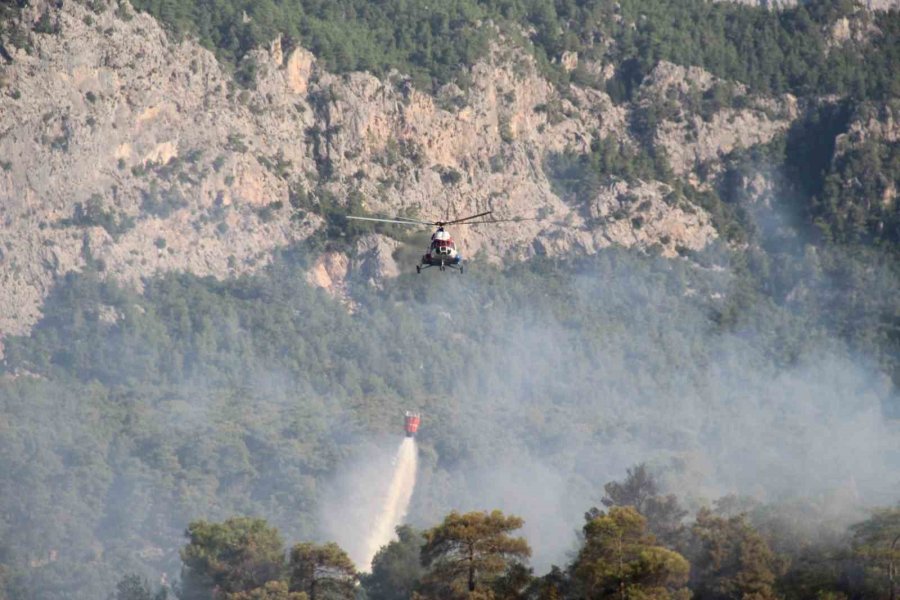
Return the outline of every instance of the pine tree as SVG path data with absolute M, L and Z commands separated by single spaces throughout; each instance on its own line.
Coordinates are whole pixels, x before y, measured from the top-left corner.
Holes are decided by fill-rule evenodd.
M 500 510 L 490 512 L 450 513 L 441 524 L 425 532 L 426 542 L 422 549 L 422 563 L 431 570 L 427 578 L 427 585 L 434 596 L 443 598 L 460 597 L 486 588 L 491 582 L 504 575 L 531 555 L 531 550 L 523 537 L 512 537 L 510 533 L 522 527 L 524 520 L 515 516 L 506 516 Z

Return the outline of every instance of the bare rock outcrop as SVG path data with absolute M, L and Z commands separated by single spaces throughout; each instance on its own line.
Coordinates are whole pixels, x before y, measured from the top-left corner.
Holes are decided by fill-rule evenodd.
M 41 301 L 59 276 L 92 263 L 108 276 L 140 287 L 142 278 L 170 270 L 225 277 L 259 268 L 269 261 L 273 249 L 302 241 L 325 224 L 319 209 L 327 201 L 372 212 L 437 218 L 493 210 L 497 219 L 525 219 L 493 227 L 469 227 L 453 232 L 468 256 L 479 253 L 496 262 L 547 253 L 593 252 L 611 244 L 661 250 L 673 256 L 679 246 L 698 249 L 716 236 L 703 210 L 674 202 L 659 182 L 618 182 L 588 209 L 559 198 L 544 167 L 546 157 L 556 152 L 587 152 L 596 136 L 632 140 L 630 108 L 614 104 L 603 91 L 572 86 L 562 91 L 543 78 L 533 57 L 501 41 L 471 71 L 467 90 L 450 84 L 432 96 L 416 89 L 400 72 L 380 79 L 368 73 L 331 74 L 301 47 L 286 53 L 279 42 L 252 53 L 256 81 L 245 89 L 237 85 L 211 54 L 192 41 L 173 42 L 150 16 L 110 8 L 97 14 L 79 3 L 68 2 L 54 12 L 60 34 L 35 34 L 33 52 L 18 51 L 4 71 L 0 110 L 0 335 L 26 332 L 39 317 Z M 376 283 L 410 266 L 394 262 L 397 241 L 374 235 L 363 238 L 343 260 L 334 255 L 315 267 L 310 280 L 341 293 L 347 276 Z M 780 117 L 767 125 L 756 108 L 740 114 L 729 131 L 729 113 L 717 114 L 678 163 L 681 169 L 740 144 L 763 140 L 784 125 Z M 648 95 L 705 75 L 687 71 L 662 75 L 647 84 Z M 660 141 L 673 149 L 680 131 L 661 128 Z
M 397 240 L 376 234 L 370 234 L 362 238 L 357 242 L 353 267 L 358 277 L 374 285 L 378 285 L 386 279 L 395 277 L 400 274 L 400 268 L 395 261 L 394 254 L 401 245 Z
M 895 148 L 900 144 L 900 100 L 893 99 L 880 103 L 873 102 L 861 105 L 849 124 L 847 132 L 837 136 L 832 161 L 837 162 L 847 154 L 855 150 L 865 151 L 866 147 L 891 146 Z M 882 189 L 880 201 L 884 207 L 891 207 L 895 205 L 900 194 L 898 182 L 888 177 L 880 176 Z M 847 194 L 855 194 L 852 190 L 858 182 L 848 181 L 843 183 L 849 186 Z
M 315 219 L 305 223 L 290 222 L 287 183 L 261 164 L 259 158 L 279 154 L 301 167 L 305 159 L 304 149 L 258 133 L 253 107 L 242 101 L 231 80 L 210 53 L 190 42 L 172 44 L 152 17 L 138 13 L 123 21 L 111 9 L 97 14 L 74 2 L 53 14 L 59 21 L 60 35 L 36 34 L 33 53 L 18 52 L 12 65 L 5 68 L 5 93 L 0 98 L 0 155 L 4 160 L 0 178 L 0 233 L 5 245 L 0 275 L 4 283 L 0 297 L 0 333 L 23 333 L 39 315 L 38 306 L 56 277 L 93 260 L 110 276 L 139 285 L 141 278 L 166 269 L 222 276 L 251 269 L 266 262 L 273 248 L 304 237 L 316 227 Z M 271 118 L 302 127 L 297 110 L 272 108 Z
M 661 61 L 641 85 L 639 105 L 640 110 L 651 112 L 655 123 L 654 142 L 665 150 L 672 168 L 677 175 L 686 175 L 702 165 L 718 160 L 735 149 L 769 142 L 777 135 L 783 133 L 799 113 L 796 98 L 787 94 L 776 99 L 751 97 L 744 86 L 718 79 L 699 67 L 685 67 Z
M 862 106 L 852 120 L 846 133 L 839 135 L 836 140 L 835 155 L 841 155 L 852 147 L 861 145 L 870 140 L 892 143 L 900 143 L 900 100 L 894 99 L 883 103 L 870 103 Z
M 629 185 L 621 180 L 610 185 L 596 197 L 590 208 L 592 218 L 607 224 L 599 235 L 595 235 L 595 243 L 600 247 L 616 243 L 622 245 L 621 240 L 630 237 L 631 241 L 629 245 L 646 248 L 658 248 L 664 256 L 674 256 L 684 250 L 701 250 L 716 234 L 707 215 L 674 194 L 670 186 L 659 182 L 641 182 L 636 185 Z
M 307 273 L 307 280 L 310 284 L 323 289 L 333 296 L 343 299 L 347 299 L 347 281 L 350 270 L 350 261 L 345 253 L 334 251 L 327 251 L 320 255 Z

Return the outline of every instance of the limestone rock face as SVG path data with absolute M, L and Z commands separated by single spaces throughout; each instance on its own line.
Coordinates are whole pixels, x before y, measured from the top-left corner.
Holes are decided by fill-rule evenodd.
M 398 276 L 401 270 L 393 257 L 400 245 L 398 241 L 381 235 L 371 234 L 360 239 L 356 246 L 354 266 L 357 276 L 374 285 L 378 285 L 381 281 Z
M 350 266 L 348 257 L 340 252 L 331 251 L 323 253 L 319 256 L 307 274 L 307 279 L 310 284 L 323 289 L 335 297 L 346 297 L 346 284 Z
M 863 148 L 869 143 L 892 145 L 900 144 L 900 100 L 893 99 L 882 103 L 868 103 L 861 106 L 851 120 L 847 132 L 836 136 L 834 155 L 832 161 L 836 161 L 849 152 Z M 900 194 L 895 181 L 885 178 L 882 196 L 880 200 L 884 207 L 891 207 L 895 205 Z M 850 186 L 846 193 L 852 196 L 854 182 L 843 182 Z
M 139 286 L 141 278 L 164 270 L 183 270 L 205 275 L 225 276 L 246 271 L 268 261 L 272 249 L 306 237 L 318 223 L 290 221 L 287 182 L 261 163 L 259 158 L 279 154 L 301 169 L 307 160 L 304 147 L 295 143 L 303 118 L 293 107 L 267 106 L 267 119 L 287 124 L 265 135 L 250 102 L 243 100 L 212 54 L 192 43 L 171 44 L 153 18 L 139 13 L 124 21 L 111 10 L 96 14 L 70 1 L 58 12 L 60 35 L 35 34 L 32 54 L 19 51 L 4 72 L 6 92 L 0 95 L 0 149 L 4 167 L 0 174 L 0 237 L 4 245 L 0 268 L 0 334 L 24 333 L 39 315 L 38 306 L 57 276 L 82 268 L 88 259 L 97 262 L 107 275 Z
M 846 133 L 838 136 L 836 142 L 835 154 L 839 156 L 852 147 L 861 145 L 870 139 L 890 143 L 897 143 L 900 139 L 900 100 L 895 99 L 879 104 L 871 103 L 862 107 L 852 120 Z
M 685 175 L 708 163 L 719 159 L 736 149 L 769 142 L 777 135 L 783 133 L 799 113 L 796 99 L 789 94 L 773 99 L 748 96 L 745 86 L 717 79 L 707 72 L 697 67 L 684 67 L 661 61 L 641 86 L 639 104 L 643 110 L 652 110 L 661 117 L 655 132 L 655 142 L 666 151 L 672 170 L 679 175 Z
M 630 238 L 630 245 L 646 248 L 657 247 L 664 256 L 672 257 L 685 249 L 700 250 L 716 235 L 707 215 L 675 196 L 668 185 L 658 182 L 648 182 L 630 186 L 620 180 L 609 186 L 596 197 L 590 208 L 592 218 L 605 224 L 601 233 L 594 233 L 595 246 L 602 247 L 613 244 L 622 244 L 621 240 Z
M 612 244 L 677 255 L 681 249 L 701 249 L 717 236 L 706 212 L 676 197 L 664 182 L 609 178 L 593 198 L 576 202 L 559 197 L 546 162 L 555 152 L 586 153 L 597 137 L 611 137 L 633 147 L 650 142 L 666 150 L 675 175 L 692 182 L 696 172 L 737 148 L 767 142 L 784 130 L 799 113 L 794 98 L 752 98 L 740 85 L 718 80 L 704 70 L 661 63 L 642 85 L 635 103 L 617 106 L 603 91 L 573 85 L 561 90 L 545 80 L 532 56 L 501 40 L 470 71 L 466 90 L 450 83 L 433 95 L 416 89 L 403 74 L 329 73 L 305 48 L 284 49 L 278 41 L 244 59 L 255 63 L 256 82 L 243 89 L 209 53 L 192 41 L 174 42 L 150 16 L 132 12 L 126 19 L 112 9 L 96 14 L 75 2 L 58 7 L 60 34 L 34 34 L 33 52 L 18 51 L 3 72 L 0 121 L 0 335 L 26 332 L 40 316 L 40 303 L 59 276 L 94 263 L 108 276 L 139 288 L 142 278 L 173 269 L 224 278 L 265 266 L 276 248 L 300 242 L 325 226 L 321 208 L 326 201 L 375 214 L 401 214 L 434 220 L 492 210 L 494 219 L 523 219 L 498 225 L 458 228 L 451 231 L 467 257 L 477 254 L 497 263 L 545 254 L 593 253 Z M 373 233 L 356 239 L 346 253 L 316 259 L 309 281 L 345 295 L 348 278 L 375 285 L 413 266 L 408 260 L 425 250 Z M 605 78 L 615 65 L 579 63 L 578 55 L 566 55 L 566 68 L 587 69 Z M 634 122 L 652 107 L 660 116 L 647 131 L 635 131 Z

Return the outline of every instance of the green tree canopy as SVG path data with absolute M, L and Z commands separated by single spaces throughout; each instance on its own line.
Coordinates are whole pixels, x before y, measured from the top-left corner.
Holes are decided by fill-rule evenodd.
M 228 594 L 253 590 L 282 577 L 284 569 L 284 545 L 279 532 L 261 519 L 241 517 L 229 519 L 223 523 L 191 522 L 186 532 L 189 542 L 181 551 L 183 588 L 182 600 L 208 600 L 213 593 Z
M 378 551 L 373 560 L 371 574 L 363 577 L 362 582 L 369 600 L 405 600 L 409 598 L 423 576 L 424 571 L 420 558 L 420 551 L 426 540 L 422 533 L 407 525 L 401 525 L 396 528 L 398 539 L 392 541 Z
M 857 553 L 867 561 L 875 577 L 883 581 L 890 600 L 897 600 L 897 571 L 900 564 L 900 508 L 876 510 L 869 519 L 852 526 L 854 545 Z
M 395 67 L 425 89 L 453 80 L 465 81 L 467 69 L 486 54 L 489 39 L 497 39 L 497 27 L 533 53 L 549 78 L 564 84 L 571 80 L 585 85 L 604 86 L 581 65 L 570 74 L 558 66 L 561 53 L 573 50 L 585 59 L 617 66 L 616 73 L 605 84 L 613 99 L 631 98 L 646 75 L 662 60 L 684 65 L 698 65 L 723 78 L 740 81 L 761 93 L 840 94 L 883 98 L 897 95 L 900 85 L 895 75 L 900 58 L 900 20 L 894 10 L 866 18 L 878 33 L 866 36 L 865 43 L 833 44 L 829 34 L 833 24 L 842 17 L 860 18 L 852 1 L 821 0 L 779 10 L 703 0 L 624 0 L 620 2 L 576 2 L 569 0 L 455 0 L 436 3 L 425 0 L 277 0 L 134 0 L 133 5 L 154 15 L 176 34 L 192 34 L 221 58 L 235 63 L 239 74 L 247 68 L 248 52 L 281 36 L 287 47 L 299 44 L 311 50 L 331 71 L 370 70 L 383 75 Z M 523 28 L 531 31 L 526 41 L 521 34 Z M 48 21 L 41 29 L 54 30 Z M 240 77 L 246 85 L 253 79 Z
M 431 569 L 427 579 L 430 590 L 440 597 L 459 597 L 487 587 L 489 583 L 501 577 L 530 556 L 531 548 L 523 537 L 512 537 L 510 533 L 522 527 L 524 520 L 514 515 L 507 516 L 497 509 L 490 513 L 477 511 L 464 514 L 452 511 L 441 524 L 425 532 L 426 543 L 422 549 L 422 563 Z
M 321 545 L 310 543 L 301 543 L 292 548 L 290 558 L 290 591 L 306 592 L 310 600 L 342 600 L 355 598 L 355 587 L 358 577 L 354 564 L 344 551 L 336 543 L 328 543 Z
M 308 595 L 304 592 L 290 592 L 287 581 L 269 581 L 263 586 L 252 590 L 233 593 L 226 596 L 226 600 L 308 600 Z
M 117 584 L 116 589 L 115 600 L 166 600 L 168 593 L 164 588 L 159 590 L 157 594 L 153 594 L 151 587 L 148 581 L 136 574 L 131 574 L 123 577 Z
M 718 517 L 704 507 L 698 514 L 692 529 L 694 549 L 692 577 L 692 587 L 698 600 L 737 600 L 741 599 L 770 600 L 777 598 L 773 587 L 781 567 L 780 562 L 763 537 L 750 526 L 743 515 L 727 518 Z
M 632 506 L 614 506 L 606 514 L 600 513 L 584 526 L 584 543 L 572 568 L 574 581 L 584 598 L 619 598 L 623 600 L 652 598 L 661 600 L 673 598 L 689 598 L 690 594 L 684 587 L 688 580 L 690 565 L 680 554 L 657 545 L 654 537 L 646 532 L 647 520 Z
M 551 567 L 550 571 L 542 576 L 533 579 L 527 594 L 527 598 L 535 598 L 539 600 L 559 600 L 570 597 L 571 583 L 571 579 L 568 572 L 555 565 Z
M 627 470 L 626 478 L 621 482 L 608 482 L 604 487 L 606 495 L 601 501 L 606 507 L 631 506 L 647 519 L 647 528 L 661 543 L 669 547 L 681 549 L 685 530 L 683 522 L 688 512 L 681 507 L 675 495 L 661 495 L 657 481 L 645 464 L 641 463 Z M 594 507 L 586 516 L 589 521 L 601 513 Z

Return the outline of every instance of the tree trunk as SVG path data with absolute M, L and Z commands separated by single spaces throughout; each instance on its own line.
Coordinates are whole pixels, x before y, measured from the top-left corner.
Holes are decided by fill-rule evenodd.
M 890 600 L 897 600 L 896 595 L 895 577 L 896 573 L 896 569 L 894 556 L 897 544 L 900 539 L 900 535 L 897 535 L 893 540 L 890 547 L 889 558 L 889 578 Z
M 475 582 L 475 574 L 474 553 L 474 549 L 471 545 L 469 548 L 469 561 L 468 584 L 468 588 L 470 592 L 474 592 L 476 587 Z
M 617 539 L 618 559 L 618 566 L 619 588 L 621 600 L 627 600 L 624 576 L 623 553 L 622 540 L 621 536 Z

